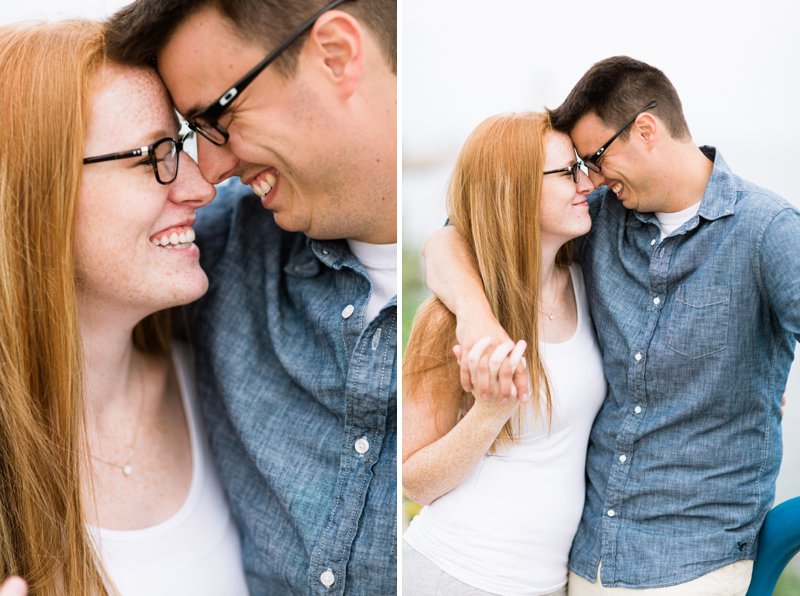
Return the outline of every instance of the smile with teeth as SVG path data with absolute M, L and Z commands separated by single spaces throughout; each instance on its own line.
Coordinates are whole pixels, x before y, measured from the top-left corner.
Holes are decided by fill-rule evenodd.
M 621 191 L 623 187 L 622 183 L 620 182 L 617 183 L 611 187 L 611 189 L 614 193 L 618 195 Z
M 152 244 L 158 247 L 173 249 L 185 249 L 191 247 L 195 239 L 195 231 L 191 228 L 187 228 L 181 231 L 175 230 L 169 234 L 162 233 L 151 238 Z
M 258 176 L 249 184 L 252 189 L 258 196 L 262 198 L 270 192 L 275 185 L 277 178 L 272 172 L 266 172 L 268 173 L 263 173 Z

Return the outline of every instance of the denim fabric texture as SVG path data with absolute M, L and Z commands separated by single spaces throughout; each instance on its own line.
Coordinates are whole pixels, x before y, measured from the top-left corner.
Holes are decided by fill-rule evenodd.
M 701 148 L 715 164 L 697 215 L 660 242 L 655 216 L 626 210 L 606 186 L 589 196 L 593 226 L 581 249 L 588 296 L 608 382 L 608 395 L 593 425 L 587 458 L 587 499 L 571 554 L 570 569 L 592 582 L 601 559 L 603 585 L 638 588 L 668 586 L 686 582 L 736 561 L 755 558 L 757 533 L 773 501 L 782 452 L 780 405 L 800 328 L 800 213 L 780 197 L 734 175 L 715 148 Z
M 189 319 L 201 397 L 212 449 L 235 517 L 240 527 L 248 586 L 253 595 L 323 594 L 360 596 L 396 593 L 396 410 L 397 328 L 396 297 L 367 325 L 363 318 L 372 287 L 364 269 L 349 251 L 345 241 L 319 241 L 281 230 L 251 190 L 234 181 L 220 186 L 217 200 L 199 212 L 196 227 L 202 265 L 210 277 L 210 292 L 191 308 Z

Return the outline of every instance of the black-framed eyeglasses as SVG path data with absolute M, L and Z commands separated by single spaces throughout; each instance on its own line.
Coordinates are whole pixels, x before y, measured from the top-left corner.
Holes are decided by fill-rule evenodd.
M 589 169 L 596 173 L 601 173 L 601 167 L 598 163 L 598 161 L 614 140 L 630 126 L 631 126 L 639 115 L 648 110 L 655 108 L 657 105 L 657 101 L 652 101 L 640 110 L 621 128 L 591 156 L 583 160 L 587 167 Z
M 296 30 L 261 61 L 207 108 L 197 115 L 187 119 L 189 127 L 214 144 L 220 146 L 228 142 L 229 134 L 225 127 L 219 124 L 218 120 L 236 97 L 241 94 L 250 83 L 304 33 L 311 28 L 322 14 L 350 0 L 336 0 L 321 9 Z
M 88 164 L 144 156 L 142 163 L 148 163 L 152 165 L 155 177 L 158 183 L 165 185 L 172 183 L 177 177 L 179 162 L 179 154 L 183 149 L 184 143 L 192 133 L 188 133 L 179 140 L 168 137 L 160 139 L 151 145 L 125 151 L 84 158 L 83 163 Z
M 579 157 L 573 164 L 567 167 L 543 172 L 543 175 L 562 173 L 564 174 L 569 173 L 572 178 L 574 183 L 578 183 L 578 172 L 582 171 L 587 174 L 585 163 Z

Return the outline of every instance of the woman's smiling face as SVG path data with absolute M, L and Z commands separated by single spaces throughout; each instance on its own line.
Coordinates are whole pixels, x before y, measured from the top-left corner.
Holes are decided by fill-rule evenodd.
M 176 180 L 167 185 L 158 183 L 147 157 L 136 157 L 84 165 L 75 219 L 76 278 L 79 300 L 87 305 L 119 307 L 142 317 L 161 309 L 193 301 L 204 294 L 209 283 L 199 264 L 199 252 L 193 241 L 194 210 L 208 203 L 214 196 L 214 188 L 204 180 L 192 158 L 182 153 Z M 83 156 L 97 156 L 147 146 L 165 137 L 178 138 L 178 122 L 162 83 L 154 70 L 106 64 L 95 74 L 90 95 L 90 109 Z
M 574 181 L 570 172 L 549 174 L 543 177 L 540 205 L 541 232 L 543 241 L 549 238 L 559 246 L 569 240 L 586 234 L 592 226 L 586 197 L 595 188 L 587 175 L 578 169 L 578 181 Z M 559 170 L 573 165 L 576 160 L 575 151 L 569 136 L 561 132 L 551 131 L 544 136 L 544 171 Z

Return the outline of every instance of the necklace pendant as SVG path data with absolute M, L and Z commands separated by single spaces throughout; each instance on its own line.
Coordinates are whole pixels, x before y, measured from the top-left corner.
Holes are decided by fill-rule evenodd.
M 122 467 L 122 473 L 126 476 L 131 476 L 133 472 L 133 468 L 131 464 L 126 464 L 126 465 Z
M 548 317 L 550 321 L 554 320 L 554 316 L 552 314 L 548 314 Z

